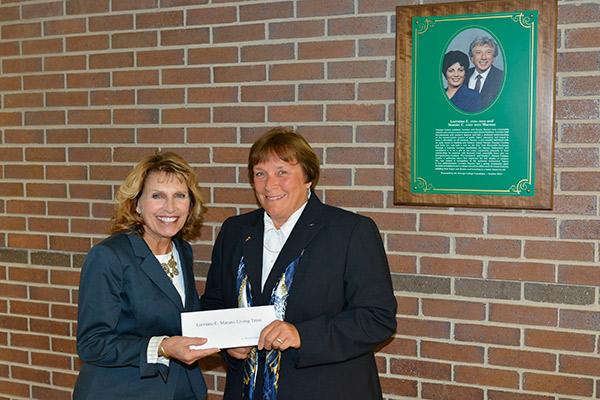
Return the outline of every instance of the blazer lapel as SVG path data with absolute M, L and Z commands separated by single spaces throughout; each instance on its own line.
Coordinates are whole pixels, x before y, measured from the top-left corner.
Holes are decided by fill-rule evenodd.
M 263 219 L 264 211 L 256 213 L 257 217 L 253 225 L 244 226 L 241 237 L 243 241 L 242 248 L 242 252 L 246 267 L 246 273 L 251 284 L 252 294 L 255 305 L 260 301 L 261 295 L 261 280 L 263 257 L 262 251 L 263 247 L 264 224 Z M 235 267 L 237 274 L 237 264 Z
M 315 194 L 312 192 L 309 201 L 293 229 L 277 259 L 266 282 L 263 292 L 264 300 L 269 302 L 272 291 L 287 267 L 293 260 L 300 256 L 310 242 L 321 229 L 323 225 L 320 218 L 322 209 L 322 204 Z
M 130 234 L 128 237 L 131 243 L 136 256 L 142 259 L 140 266 L 141 269 L 155 284 L 166 296 L 170 300 L 175 304 L 180 311 L 183 311 L 183 305 L 179 294 L 174 286 L 145 242 L 142 238 L 134 234 Z
M 195 288 L 195 280 L 193 272 L 193 255 L 184 250 L 185 249 L 181 242 L 181 239 L 174 237 L 173 242 L 176 247 L 180 257 L 182 264 L 181 269 L 183 274 L 185 295 L 186 303 L 183 310 L 188 310 L 194 305 L 194 301 L 193 297 L 197 296 Z

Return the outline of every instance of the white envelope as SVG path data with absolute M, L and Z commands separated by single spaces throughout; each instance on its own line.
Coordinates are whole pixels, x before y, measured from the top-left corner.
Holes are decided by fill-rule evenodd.
M 181 313 L 182 331 L 182 336 L 207 338 L 208 342 L 200 346 L 189 346 L 193 349 L 215 348 L 226 348 L 250 346 L 254 346 L 258 344 L 259 335 L 263 328 L 276 319 L 274 305 L 227 309 Z

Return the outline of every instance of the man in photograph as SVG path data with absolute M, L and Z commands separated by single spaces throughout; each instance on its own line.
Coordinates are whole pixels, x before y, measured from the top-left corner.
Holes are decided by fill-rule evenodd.
M 468 82 L 468 88 L 472 89 L 480 93 L 481 103 L 482 109 L 488 107 L 496 98 L 502 86 L 503 78 L 503 70 L 500 69 L 493 65 L 494 61 L 498 54 L 498 46 L 493 38 L 485 36 L 474 38 L 469 47 L 469 56 L 474 67 L 469 68 L 466 78 Z

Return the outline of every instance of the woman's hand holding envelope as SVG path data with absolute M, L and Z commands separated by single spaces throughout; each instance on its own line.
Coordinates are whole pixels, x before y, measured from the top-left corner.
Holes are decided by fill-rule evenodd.
M 199 346 L 205 344 L 208 340 L 205 338 L 178 336 L 174 336 L 163 339 L 160 345 L 163 350 L 166 354 L 163 355 L 169 358 L 174 358 L 189 365 L 194 363 L 200 359 L 216 353 L 221 349 L 215 348 L 211 348 L 196 350 L 190 348 L 190 346 Z

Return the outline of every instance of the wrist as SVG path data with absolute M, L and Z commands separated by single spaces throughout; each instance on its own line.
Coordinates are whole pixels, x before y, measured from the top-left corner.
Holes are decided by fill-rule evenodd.
M 168 337 L 164 337 L 160 342 L 158 348 L 158 355 L 167 359 L 170 359 L 170 355 L 166 352 L 163 346 L 164 343 L 167 338 L 168 340 Z

